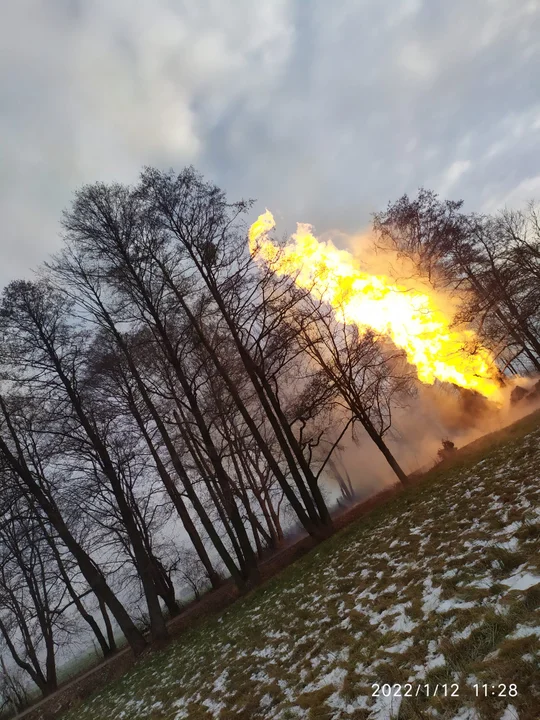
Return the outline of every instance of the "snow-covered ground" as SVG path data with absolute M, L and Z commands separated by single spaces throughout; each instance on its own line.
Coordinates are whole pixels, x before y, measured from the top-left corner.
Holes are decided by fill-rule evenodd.
M 458 720 L 539 720 L 540 709 L 540 430 L 502 447 L 466 470 L 455 468 L 437 480 L 403 494 L 367 518 L 356 523 L 229 610 L 183 636 L 175 645 L 143 662 L 136 669 L 69 714 L 69 720 L 194 719 L 351 719 L 377 720 L 435 718 Z

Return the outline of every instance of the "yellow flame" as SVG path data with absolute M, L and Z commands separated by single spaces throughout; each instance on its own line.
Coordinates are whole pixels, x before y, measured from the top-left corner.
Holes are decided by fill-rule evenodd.
M 271 212 L 267 210 L 254 222 L 249 231 L 249 246 L 252 256 L 268 265 L 276 274 L 293 276 L 297 286 L 308 290 L 318 299 L 332 306 L 339 320 L 347 324 L 355 324 L 362 330 L 370 328 L 391 338 L 394 344 L 405 351 L 408 361 L 416 367 L 419 380 L 432 385 L 436 379 L 476 391 L 493 400 L 499 399 L 500 389 L 499 373 L 490 352 L 480 344 L 473 329 L 451 329 L 449 319 L 429 295 L 397 285 L 384 276 L 368 274 L 360 270 L 352 254 L 338 249 L 330 242 L 320 242 L 311 234 L 309 226 L 300 224 L 290 243 L 283 248 L 277 246 L 266 236 L 276 226 Z

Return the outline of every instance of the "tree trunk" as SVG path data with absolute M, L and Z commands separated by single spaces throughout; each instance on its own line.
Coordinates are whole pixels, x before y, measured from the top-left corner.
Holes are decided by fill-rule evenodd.
M 113 629 L 107 609 L 107 607 L 103 601 L 99 597 L 98 600 L 100 609 L 104 622 L 106 630 L 107 636 L 107 640 L 109 647 L 112 652 L 116 651 L 117 647 Z
M 385 458 L 399 480 L 403 485 L 407 480 L 407 475 L 402 469 L 386 444 L 369 419 L 362 413 L 362 417 L 359 417 L 360 421 L 366 430 L 368 434 Z

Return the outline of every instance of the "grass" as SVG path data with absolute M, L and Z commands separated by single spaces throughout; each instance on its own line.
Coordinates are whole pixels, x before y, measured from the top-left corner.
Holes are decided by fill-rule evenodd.
M 540 701 L 540 415 L 534 414 L 510 428 L 476 442 L 459 452 L 452 467 L 438 467 L 419 483 L 340 532 L 272 580 L 226 610 L 186 633 L 171 646 L 142 660 L 133 670 L 65 715 L 64 720 L 206 719 L 247 720 L 262 718 L 354 719 L 365 720 L 440 718 L 444 720 L 537 720 Z M 372 684 L 411 683 L 414 697 L 397 698 L 372 697 Z M 473 684 L 516 684 L 517 697 L 476 697 Z M 436 684 L 459 685 L 458 697 L 431 697 Z

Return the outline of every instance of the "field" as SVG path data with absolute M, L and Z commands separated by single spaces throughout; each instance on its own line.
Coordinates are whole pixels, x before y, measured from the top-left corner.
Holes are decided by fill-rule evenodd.
M 433 718 L 465 720 L 538 720 L 540 709 L 540 418 L 537 414 L 460 452 L 452 467 L 435 469 L 429 476 L 331 538 L 269 582 L 221 613 L 186 633 L 167 648 L 142 660 L 132 671 L 63 716 L 65 720 L 205 719 L 236 720 L 275 718 L 406 720 Z M 396 685 L 387 698 L 385 684 Z

